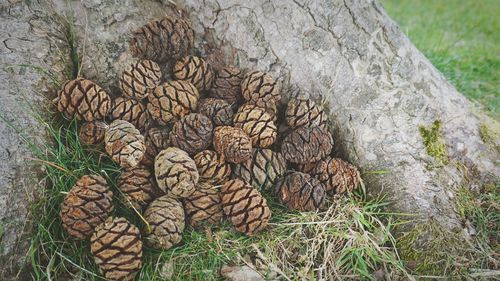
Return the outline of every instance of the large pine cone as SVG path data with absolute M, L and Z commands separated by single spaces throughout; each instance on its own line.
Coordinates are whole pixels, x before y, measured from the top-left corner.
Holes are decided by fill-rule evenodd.
M 293 163 L 302 164 L 314 162 L 318 161 L 329 154 L 331 152 L 333 145 L 333 139 L 330 133 L 325 129 L 318 127 L 302 127 L 295 130 L 285 137 L 282 144 L 281 150 L 286 160 L 287 160 Z
M 146 106 L 134 99 L 119 97 L 113 101 L 113 106 L 110 113 L 110 120 L 124 120 L 129 122 L 141 131 L 145 130 L 148 120 L 148 116 Z
M 187 56 L 176 62 L 174 66 L 173 73 L 175 79 L 180 80 L 187 81 L 191 83 L 196 87 L 199 92 L 209 90 L 212 86 L 214 79 L 214 73 L 212 67 L 203 59 L 196 56 Z
M 264 229 L 267 225 L 271 216 L 271 211 L 268 206 L 266 200 L 260 193 L 260 192 L 240 179 L 227 181 L 221 188 L 221 197 L 223 209 L 225 214 L 236 228 L 236 230 L 251 236 Z
M 307 174 L 299 172 L 291 172 L 279 180 L 275 187 L 274 192 L 281 202 L 287 206 L 288 208 L 300 211 L 311 211 L 319 209 L 324 206 L 326 195 L 326 190 L 319 180 Z
M 254 187 L 260 190 L 264 190 L 272 188 L 280 177 L 282 177 L 286 170 L 286 162 L 281 153 L 273 151 L 269 149 L 264 149 L 254 148 L 253 150 L 252 157 L 246 161 L 240 164 L 234 165 L 233 177 L 241 179 L 250 184 Z
M 81 142 L 88 145 L 97 144 L 101 143 L 104 139 L 104 137 L 107 125 L 100 121 L 93 121 L 91 122 L 85 122 L 81 127 L 79 131 L 79 138 Z
M 146 148 L 144 157 L 141 163 L 147 166 L 153 166 L 155 157 L 159 154 L 160 151 L 165 149 L 170 146 L 170 141 L 169 136 L 170 138 L 171 127 L 164 126 L 162 127 L 153 127 L 147 130 L 145 137 L 145 146 Z
M 226 101 L 222 99 L 207 98 L 199 101 L 198 107 L 198 113 L 204 114 L 211 119 L 215 126 L 227 126 L 232 125 L 232 121 L 234 113 L 231 105 Z
M 58 93 L 57 102 L 57 109 L 67 118 L 75 117 L 79 120 L 91 121 L 98 120 L 103 120 L 107 115 L 111 106 L 111 100 L 109 96 L 100 86 L 89 80 L 82 78 L 78 78 L 66 82 Z
M 233 105 L 237 105 L 243 98 L 241 94 L 241 83 L 244 77 L 244 72 L 238 68 L 233 66 L 229 66 L 219 71 L 215 78 L 213 86 L 211 92 L 212 97 L 226 100 L 229 104 Z
M 176 60 L 186 55 L 192 48 L 194 44 L 194 32 L 190 23 L 186 20 L 168 16 L 161 19 L 151 21 L 133 32 L 133 37 L 130 42 L 130 49 L 133 55 L 140 58 L 163 62 L 169 59 Z
M 326 128 L 327 123 L 327 119 L 326 115 L 323 110 L 323 108 L 310 99 L 300 98 L 296 98 L 289 101 L 287 107 L 285 114 L 286 121 L 288 125 L 292 128 L 296 128 L 304 126 L 312 127 L 317 126 L 324 128 Z
M 246 101 L 256 101 L 260 99 L 266 101 L 273 101 L 277 103 L 281 98 L 280 89 L 279 85 L 270 74 L 259 71 L 253 71 L 246 74 L 241 84 L 242 95 Z
M 121 191 L 123 193 L 126 204 L 140 211 L 156 197 L 156 183 L 154 177 L 151 173 L 146 167 L 139 165 L 139 166 L 132 168 L 125 169 L 120 176 L 117 181 L 117 186 Z
M 137 272 L 141 269 L 142 265 L 143 246 L 139 229 L 130 223 L 124 217 L 110 217 L 102 224 L 98 226 L 91 238 L 91 253 L 93 254 L 95 262 L 104 277 L 109 280 L 133 280 Z
M 239 110 L 235 115 L 233 119 L 234 126 L 241 129 L 250 137 L 252 141 L 252 145 L 256 147 L 266 148 L 272 145 L 276 141 L 277 135 L 277 128 L 273 121 L 273 119 L 264 109 L 257 107 L 250 110 Z
M 161 125 L 165 125 L 169 122 L 178 120 L 184 116 L 196 110 L 199 96 L 199 94 L 195 87 L 190 83 L 186 81 L 170 81 L 156 87 L 148 97 L 149 102 L 147 106 L 148 111 L 153 120 L 157 121 Z
M 191 226 L 197 226 L 200 222 L 206 223 L 210 225 L 219 225 L 222 219 L 223 214 L 220 195 L 219 191 L 210 185 L 203 184 L 199 184 L 197 190 L 192 194 L 188 197 L 184 199 L 184 203 L 187 220 L 188 220 Z
M 112 160 L 119 164 L 120 166 L 125 168 L 137 166 L 144 156 L 145 147 L 144 138 L 139 131 L 129 122 L 122 120 L 114 120 L 109 126 L 105 134 L 105 148 L 107 153 L 111 156 Z
M 95 227 L 104 222 L 113 211 L 113 206 L 112 199 L 113 193 L 108 187 L 104 178 L 96 175 L 85 175 L 79 179 L 66 196 L 61 205 L 60 214 L 63 228 L 73 237 L 81 239 L 87 239 L 93 232 Z
M 220 126 L 215 129 L 213 141 L 214 147 L 219 154 L 224 156 L 224 158 L 227 162 L 234 163 L 241 163 L 249 159 L 251 155 L 252 151 L 252 141 L 248 135 L 241 129 L 228 126 Z
M 171 145 L 179 148 L 187 152 L 191 155 L 195 154 L 207 148 L 211 145 L 213 136 L 213 125 L 210 119 L 205 115 L 197 113 L 191 113 L 175 123 L 170 137 Z
M 239 111 L 248 111 L 253 109 L 258 108 L 264 109 L 266 113 L 270 115 L 274 123 L 275 122 L 277 121 L 277 113 L 278 113 L 276 104 L 273 100 L 269 101 L 261 100 L 257 100 L 255 101 L 248 101 L 243 104 L 239 109 Z
M 199 176 L 195 162 L 186 152 L 178 148 L 170 147 L 159 153 L 155 159 L 155 174 L 158 186 L 163 192 L 176 197 L 186 197 L 193 193 L 198 182 Z
M 124 95 L 130 98 L 140 100 L 146 97 L 154 88 L 160 84 L 162 75 L 160 68 L 158 64 L 150 60 L 143 60 L 130 65 L 123 71 L 121 76 L 119 80 L 119 87 Z
M 231 168 L 229 164 L 225 162 L 223 158 L 216 152 L 211 150 L 205 150 L 200 152 L 194 156 L 194 160 L 196 164 L 200 178 L 199 182 L 204 182 L 216 185 L 221 184 L 229 177 L 231 172 Z
M 148 234 L 146 238 L 146 242 L 149 246 L 157 249 L 161 248 L 167 250 L 181 241 L 183 232 L 185 227 L 185 214 L 181 202 L 167 195 L 155 199 L 150 205 L 149 205 L 144 214 L 144 218 L 148 223 L 146 231 Z
M 338 158 L 326 157 L 326 158 L 318 162 L 311 174 L 322 182 L 329 194 L 341 194 L 347 192 L 351 192 L 360 186 L 361 179 L 359 170 L 354 166 L 343 160 Z

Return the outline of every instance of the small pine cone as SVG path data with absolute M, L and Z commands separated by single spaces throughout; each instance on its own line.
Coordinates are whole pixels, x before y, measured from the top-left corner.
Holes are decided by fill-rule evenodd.
M 195 87 L 190 83 L 186 81 L 170 81 L 172 82 L 167 82 L 155 88 L 151 94 L 147 96 L 149 102 L 147 106 L 148 111 L 153 120 L 157 121 L 161 125 L 165 125 L 170 122 L 178 120 L 184 116 L 196 110 L 199 96 L 199 94 Z
M 220 70 L 216 76 L 211 92 L 212 97 L 226 100 L 230 105 L 235 105 L 244 99 L 241 94 L 241 83 L 243 79 L 244 75 L 243 71 L 233 66 L 229 66 L 221 70 Z
M 146 231 L 148 234 L 146 238 L 146 244 L 154 248 L 167 250 L 181 241 L 183 232 L 185 227 L 185 214 L 181 202 L 167 195 L 165 195 L 154 200 L 147 208 L 144 214 L 144 218 L 148 223 Z
M 162 75 L 160 68 L 158 64 L 150 60 L 144 60 L 136 62 L 130 65 L 123 71 L 121 76 L 119 80 L 119 87 L 121 91 L 125 96 L 139 100 L 145 98 L 154 88 L 160 84 Z
M 276 104 L 274 101 L 270 101 L 259 100 L 255 101 L 248 101 L 243 104 L 239 109 L 239 111 L 246 111 L 251 110 L 256 108 L 260 108 L 265 110 L 267 114 L 271 116 L 273 122 L 277 122 L 277 109 Z
M 145 135 L 145 146 L 146 148 L 144 157 L 141 163 L 147 166 L 153 166 L 155 157 L 159 154 L 160 151 L 165 149 L 170 146 L 170 140 L 169 138 L 171 130 L 171 127 L 153 127 L 148 129 Z
M 342 194 L 346 192 L 351 192 L 360 186 L 361 179 L 359 171 L 356 167 L 341 159 L 337 158 L 327 157 L 317 163 L 312 173 L 311 174 L 324 184 L 328 194 Z
M 212 67 L 203 59 L 196 56 L 187 56 L 176 62 L 174 66 L 173 73 L 174 77 L 178 80 L 187 81 L 191 83 L 196 87 L 199 92 L 210 90 L 212 86 L 214 79 L 214 73 Z
M 219 225 L 222 219 L 223 214 L 220 195 L 219 191 L 212 186 L 208 185 L 199 185 L 196 191 L 188 197 L 184 199 L 184 205 L 187 219 L 192 227 L 196 226 L 202 222 L 206 223 L 210 225 Z
M 204 114 L 211 119 L 215 126 L 228 126 L 232 125 L 232 121 L 234 113 L 232 108 L 230 104 L 226 101 L 222 99 L 208 98 L 200 100 L 198 107 L 198 113 Z
M 139 130 L 135 128 L 135 126 L 128 122 L 123 120 L 114 120 L 109 126 L 105 134 L 105 148 L 107 153 L 111 156 L 112 160 L 119 164 L 120 166 L 125 168 L 137 166 L 144 156 L 145 148 L 144 137 L 140 134 Z
M 108 280 L 133 280 L 137 272 L 141 269 L 142 265 L 143 246 L 139 229 L 122 217 L 110 217 L 102 224 L 98 226 L 91 238 L 91 253 L 93 254 L 95 262 L 103 276 Z
M 228 179 L 231 173 L 231 168 L 229 164 L 225 162 L 223 158 L 216 152 L 211 150 L 205 150 L 200 152 L 194 156 L 194 160 L 196 164 L 200 178 L 199 181 L 208 183 L 216 185 L 221 184 Z
M 300 211 L 312 211 L 317 210 L 323 207 L 325 202 L 326 192 L 325 188 L 318 179 L 312 177 L 308 174 L 299 172 L 291 172 L 281 178 L 275 186 L 274 192 L 281 202 L 287 206 L 288 208 Z
M 228 126 L 220 126 L 215 129 L 213 141 L 214 147 L 217 152 L 221 155 L 223 155 L 225 160 L 230 163 L 241 163 L 249 159 L 251 155 L 252 151 L 252 141 L 250 138 L 242 129 Z
M 57 102 L 57 109 L 67 118 L 75 117 L 79 120 L 89 121 L 102 120 L 107 116 L 111 106 L 111 99 L 107 93 L 98 85 L 91 81 L 83 78 L 78 78 L 66 82 L 58 93 Z
M 178 148 L 170 147 L 159 153 L 155 159 L 155 174 L 158 186 L 161 191 L 172 196 L 185 198 L 194 192 L 197 182 L 198 184 L 199 176 L 195 162 L 189 156 L 186 152 Z
M 144 131 L 147 125 L 148 117 L 146 106 L 134 99 L 119 97 L 114 100 L 112 108 L 110 114 L 110 118 L 112 121 L 117 120 L 121 120 L 128 121 L 141 131 Z
M 327 119 L 326 115 L 323 110 L 323 108 L 310 99 L 304 99 L 296 98 L 289 101 L 287 107 L 285 114 L 286 121 L 288 125 L 292 128 L 296 128 L 304 126 L 310 126 L 308 127 L 318 126 L 326 129 Z
M 79 239 L 85 239 L 89 237 L 97 226 L 105 221 L 114 209 L 112 201 L 113 193 L 108 187 L 104 178 L 96 175 L 85 175 L 79 179 L 66 196 L 61 205 L 60 214 L 63 228 L 72 236 Z
M 186 55 L 192 48 L 194 44 L 194 32 L 190 24 L 187 20 L 174 17 L 168 16 L 161 19 L 153 20 L 133 32 L 133 37 L 130 42 L 130 49 L 132 54 L 136 57 L 162 62 L 171 59 L 176 60 Z
M 123 193 L 126 204 L 140 211 L 156 197 L 156 183 L 154 177 L 151 173 L 146 167 L 139 165 L 139 166 L 132 168 L 125 169 L 120 176 L 117 181 L 117 186 L 119 190 Z
M 237 231 L 244 233 L 251 236 L 264 229 L 267 225 L 271 216 L 271 211 L 268 206 L 266 199 L 262 196 L 258 190 L 247 184 L 243 181 L 239 179 L 227 181 L 221 188 L 221 198 L 223 209 L 225 214 L 230 220 L 235 227 Z
M 258 107 L 256 107 L 250 110 L 238 111 L 233 118 L 233 122 L 235 127 L 240 128 L 248 135 L 249 135 L 252 141 L 252 145 L 256 147 L 266 148 L 272 145 L 276 141 L 277 135 L 277 128 L 273 121 L 272 117 L 263 109 Z
M 106 129 L 107 125 L 99 121 L 94 121 L 90 122 L 87 122 L 82 125 L 79 132 L 79 137 L 81 142 L 88 145 L 97 144 L 103 142 Z
M 170 137 L 171 145 L 179 148 L 187 152 L 188 154 L 193 155 L 207 148 L 211 145 L 213 136 L 213 125 L 210 119 L 205 115 L 197 113 L 191 113 L 175 123 Z
M 242 80 L 241 87 L 242 95 L 246 101 L 256 101 L 260 99 L 266 101 L 274 101 L 276 104 L 281 98 L 280 89 L 279 85 L 270 74 L 259 71 L 253 71 L 246 74 L 244 79 Z
M 253 150 L 252 157 L 248 160 L 240 164 L 236 164 L 234 168 L 233 175 L 234 178 L 240 178 L 254 187 L 260 190 L 264 190 L 272 188 L 278 179 L 283 176 L 286 170 L 286 162 L 281 153 L 273 151 L 269 149 L 264 149 L 254 148 Z
M 288 134 L 283 141 L 281 150 L 286 160 L 298 164 L 304 164 L 318 161 L 329 154 L 331 152 L 333 145 L 333 139 L 330 133 L 325 129 L 318 127 L 301 127 Z

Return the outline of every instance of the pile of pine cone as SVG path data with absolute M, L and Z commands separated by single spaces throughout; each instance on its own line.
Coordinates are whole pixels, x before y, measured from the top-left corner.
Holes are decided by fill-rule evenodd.
M 266 228 L 271 217 L 271 211 L 261 191 L 272 195 L 289 208 L 300 211 L 313 211 L 325 208 L 325 197 L 350 191 L 360 186 L 360 175 L 357 169 L 343 160 L 330 156 L 333 144 L 332 136 L 327 129 L 327 118 L 322 106 L 307 98 L 293 98 L 287 103 L 285 112 L 279 112 L 281 96 L 280 84 L 270 75 L 260 71 L 245 71 L 231 65 L 216 71 L 203 58 L 189 55 L 194 45 L 194 32 L 189 22 L 181 18 L 166 17 L 151 22 L 133 32 L 131 51 L 138 60 L 121 73 L 118 84 L 122 94 L 114 99 L 95 82 L 82 78 L 68 81 L 58 93 L 57 108 L 67 118 L 75 118 L 83 122 L 79 133 L 80 141 L 88 145 L 97 145 L 104 142 L 105 152 L 124 170 L 116 183 L 121 200 L 141 214 L 145 221 L 141 231 L 124 217 L 113 217 L 113 193 L 105 179 L 98 175 L 86 175 L 79 179 L 61 204 L 60 214 L 63 227 L 73 238 L 91 240 L 91 251 L 102 274 L 108 279 L 131 280 L 142 265 L 143 237 L 146 244 L 154 248 L 169 249 L 180 242 L 186 224 L 193 227 L 203 224 L 217 225 L 225 216 L 238 231 L 251 236 Z M 168 63 L 171 59 L 173 70 L 168 81 L 163 81 L 159 64 Z

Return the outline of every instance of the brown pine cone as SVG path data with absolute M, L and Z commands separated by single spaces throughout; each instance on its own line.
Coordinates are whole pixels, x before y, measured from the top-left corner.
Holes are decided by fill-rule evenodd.
M 154 177 L 146 167 L 140 165 L 136 167 L 125 169 L 117 180 L 117 186 L 121 191 L 124 197 L 126 204 L 140 211 L 156 197 L 156 183 Z
M 273 101 L 276 103 L 281 99 L 280 88 L 279 84 L 276 82 L 270 74 L 259 71 L 253 71 L 246 74 L 244 79 L 242 80 L 241 87 L 242 95 L 246 101 L 256 101 L 260 99 L 266 101 Z
M 241 93 L 241 83 L 244 77 L 244 72 L 238 68 L 233 66 L 229 66 L 219 71 L 215 78 L 211 92 L 212 97 L 226 100 L 230 105 L 236 105 L 243 100 Z
M 359 170 L 354 166 L 343 160 L 338 158 L 326 157 L 326 158 L 318 162 L 311 174 L 324 184 L 325 187 L 328 194 L 342 194 L 347 192 L 351 192 L 359 187 L 361 182 L 361 178 Z
M 91 122 L 85 122 L 81 127 L 79 133 L 79 137 L 81 142 L 88 145 L 98 144 L 102 142 L 103 142 L 106 129 L 107 125 L 100 121 L 93 121 Z
M 113 101 L 113 105 L 110 113 L 110 117 L 111 121 L 118 120 L 124 120 L 129 122 L 141 131 L 144 131 L 147 125 L 148 120 L 148 116 L 146 106 L 136 100 L 128 98 L 118 97 Z
M 148 95 L 148 100 L 149 102 L 147 106 L 148 111 L 153 120 L 157 121 L 161 125 L 165 125 L 170 122 L 178 120 L 184 116 L 196 110 L 199 96 L 199 94 L 195 87 L 190 83 L 186 81 L 170 81 L 156 87 L 151 94 Z
M 333 139 L 330 133 L 325 129 L 318 127 L 301 127 L 288 134 L 283 141 L 281 149 L 285 159 L 293 163 L 300 164 L 315 162 L 330 154 L 333 146 Z
M 95 262 L 103 276 L 108 280 L 133 280 L 137 272 L 141 269 L 142 265 L 143 246 L 139 229 L 130 223 L 124 217 L 110 217 L 102 224 L 98 226 L 91 238 L 91 253 L 93 254 Z
M 133 37 L 130 42 L 130 49 L 132 54 L 137 57 L 162 62 L 172 59 L 176 60 L 188 54 L 194 45 L 194 32 L 191 26 L 191 23 L 186 20 L 175 17 L 168 16 L 161 19 L 153 20 L 133 32 Z
M 184 203 L 187 220 L 188 220 L 190 225 L 194 227 L 198 225 L 202 222 L 211 225 L 218 225 L 222 221 L 223 214 L 220 195 L 219 191 L 210 185 L 203 184 L 199 184 L 197 190 L 192 194 L 188 197 L 184 199 Z
M 200 152 L 194 156 L 194 160 L 196 164 L 200 178 L 199 181 L 208 183 L 216 185 L 221 184 L 227 179 L 231 173 L 231 168 L 229 164 L 225 162 L 223 158 L 216 152 L 211 150 L 205 150 Z
M 100 86 L 89 80 L 82 78 L 78 78 L 73 80 L 68 81 L 64 84 L 62 89 L 58 92 L 58 96 L 56 100 L 57 104 L 57 108 L 67 119 L 75 117 L 79 120 L 91 121 L 98 120 L 103 120 L 107 115 L 111 106 L 111 100 L 109 96 Z
M 248 101 L 243 104 L 239 109 L 239 111 L 248 111 L 256 108 L 260 108 L 265 110 L 265 112 L 271 116 L 273 122 L 277 122 L 277 109 L 276 104 L 274 101 L 270 101 L 258 100 L 256 101 Z
M 252 157 L 246 161 L 240 164 L 236 164 L 234 168 L 233 175 L 234 178 L 240 178 L 254 187 L 260 190 L 264 190 L 272 188 L 278 179 L 283 176 L 286 170 L 286 162 L 281 153 L 266 149 L 254 148 L 253 150 Z
M 277 135 L 277 128 L 273 121 L 272 117 L 263 109 L 258 107 L 256 107 L 250 110 L 238 111 L 235 115 L 233 119 L 234 127 L 242 129 L 251 139 L 254 147 L 266 148 L 272 145 L 276 141 Z
M 297 98 L 289 100 L 285 114 L 286 121 L 288 125 L 292 128 L 296 128 L 304 126 L 312 127 L 317 126 L 324 128 L 326 128 L 327 124 L 327 117 L 323 110 L 323 108 L 310 99 L 300 98 Z
M 187 81 L 191 83 L 196 87 L 199 92 L 204 91 L 210 90 L 212 86 L 214 79 L 214 73 L 212 67 L 203 59 L 199 57 L 195 56 L 187 56 L 176 62 L 174 66 L 173 73 L 174 77 L 178 80 Z
M 227 126 L 232 125 L 232 119 L 234 114 L 233 109 L 229 103 L 222 99 L 207 98 L 199 101 L 198 107 L 198 113 L 203 114 L 211 119 L 215 126 Z
M 170 145 L 170 141 L 169 136 L 170 138 L 171 127 L 165 126 L 161 127 L 153 127 L 147 130 L 145 137 L 145 146 L 146 148 L 144 157 L 141 163 L 149 167 L 154 165 L 154 160 L 161 150 L 167 149 Z
M 185 116 L 174 124 L 170 138 L 171 144 L 172 146 L 177 147 L 185 151 L 191 155 L 195 154 L 207 148 L 211 145 L 213 136 L 213 125 L 209 118 L 202 114 L 196 113 L 192 113 Z
M 264 229 L 267 225 L 271 216 L 271 211 L 268 206 L 266 200 L 260 193 L 260 192 L 240 179 L 227 181 L 221 188 L 221 200 L 224 212 L 235 227 L 237 231 L 244 233 L 251 236 Z
M 215 150 L 221 155 L 223 155 L 225 160 L 230 163 L 241 163 L 249 159 L 251 155 L 252 151 L 252 141 L 250 138 L 242 129 L 228 126 L 220 126 L 215 128 L 213 142 Z
M 142 60 L 128 66 L 123 72 L 119 80 L 119 87 L 122 93 L 127 97 L 136 99 L 140 100 L 146 97 L 154 88 L 160 84 L 162 76 L 160 68 L 158 64 L 150 60 Z
M 114 120 L 109 126 L 105 134 L 105 147 L 106 151 L 111 158 L 122 167 L 126 168 L 137 166 L 144 156 L 145 147 L 144 138 L 136 128 L 129 122 L 122 120 Z
M 87 239 L 93 232 L 95 227 L 104 222 L 113 211 L 114 207 L 112 201 L 113 193 L 108 187 L 104 178 L 96 175 L 85 175 L 78 180 L 68 193 L 61 205 L 60 215 L 63 228 L 73 237 L 80 239 Z
M 326 194 L 325 188 L 318 179 L 312 177 L 308 174 L 299 172 L 291 172 L 281 178 L 275 186 L 274 192 L 281 202 L 287 206 L 288 208 L 300 211 L 312 211 L 317 210 L 323 207 L 325 202 Z
M 167 250 L 181 241 L 183 232 L 185 227 L 185 214 L 181 202 L 167 195 L 165 195 L 154 200 L 147 208 L 144 214 L 144 218 L 148 223 L 146 231 L 147 235 L 146 242 L 150 247 Z
M 195 162 L 189 156 L 186 152 L 178 148 L 170 147 L 159 153 L 155 159 L 155 174 L 158 186 L 161 191 L 172 196 L 185 198 L 194 192 L 197 182 L 198 184 L 199 176 Z

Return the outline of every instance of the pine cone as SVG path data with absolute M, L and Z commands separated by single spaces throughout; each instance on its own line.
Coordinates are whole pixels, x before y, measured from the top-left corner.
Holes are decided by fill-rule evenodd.
M 199 182 L 204 182 L 216 185 L 221 184 L 226 180 L 227 180 L 231 172 L 231 168 L 229 164 L 225 162 L 223 158 L 214 151 L 210 150 L 205 150 L 200 152 L 194 156 L 194 160 L 196 164 L 200 178 Z
M 359 171 L 356 167 L 341 159 L 337 158 L 327 157 L 317 163 L 311 174 L 322 182 L 329 194 L 342 194 L 346 192 L 351 192 L 360 186 L 361 179 Z
M 251 236 L 262 230 L 266 227 L 271 216 L 271 211 L 267 205 L 266 199 L 261 195 L 259 191 L 239 179 L 227 181 L 221 188 L 221 200 L 224 212 L 235 227 L 237 231 L 244 233 Z
M 100 86 L 89 80 L 82 78 L 78 78 L 66 82 L 58 93 L 57 102 L 57 108 L 67 119 L 75 117 L 79 120 L 91 121 L 98 120 L 103 120 L 107 115 L 111 106 L 111 100 L 109 96 Z
M 255 108 L 247 111 L 243 111 L 239 110 L 235 115 L 233 119 L 234 126 L 237 128 L 241 128 L 247 135 L 249 135 L 252 141 L 252 145 L 256 147 L 266 148 L 272 145 L 276 141 L 277 135 L 277 128 L 273 121 L 271 116 L 266 113 L 264 109 L 258 107 Z
M 167 250 L 181 241 L 183 232 L 185 227 L 185 214 L 181 202 L 167 195 L 166 195 L 156 199 L 149 205 L 144 214 L 144 219 L 148 222 L 146 242 L 149 246 L 157 249 L 161 248 Z
M 246 161 L 240 164 L 236 164 L 233 173 L 233 177 L 242 179 L 243 180 L 259 190 L 264 190 L 272 188 L 277 180 L 282 177 L 286 170 L 286 162 L 281 153 L 273 151 L 269 149 L 264 149 L 254 148 L 253 150 L 252 157 Z
M 110 217 L 102 224 L 98 226 L 91 238 L 91 253 L 93 254 L 95 262 L 104 277 L 109 280 L 133 280 L 137 272 L 141 269 L 142 265 L 143 246 L 139 229 L 130 223 L 124 217 Z
M 155 159 L 155 174 L 158 186 L 163 192 L 176 197 L 186 197 L 193 193 L 198 182 L 199 176 L 195 162 L 189 156 L 186 152 L 178 148 L 170 147 L 159 153 Z
M 169 138 L 171 130 L 171 127 L 163 126 L 165 127 L 153 127 L 147 130 L 145 137 L 145 146 L 146 148 L 144 157 L 141 163 L 149 167 L 154 165 L 154 160 L 161 150 L 167 149 L 170 145 L 170 141 Z
M 160 84 L 162 75 L 160 68 L 158 64 L 150 60 L 142 60 L 130 65 L 123 71 L 121 76 L 119 80 L 119 87 L 121 91 L 125 96 L 139 100 L 145 98 L 154 88 Z
M 110 117 L 111 121 L 118 120 L 122 120 L 130 122 L 134 126 L 141 131 L 145 130 L 147 124 L 148 118 L 146 107 L 138 101 L 133 99 L 119 97 L 114 100 L 112 110 L 111 108 Z
M 149 102 L 147 106 L 148 111 L 153 120 L 157 121 L 161 125 L 165 125 L 169 122 L 178 120 L 193 111 L 196 110 L 199 96 L 198 92 L 194 86 L 190 83 L 185 81 L 170 81 L 172 82 L 167 82 L 155 88 L 151 94 L 147 96 Z
M 203 59 L 196 56 L 187 56 L 176 62 L 174 66 L 173 73 L 175 79 L 180 80 L 187 81 L 193 84 L 199 92 L 204 91 L 210 90 L 212 86 L 214 79 L 214 73 L 212 67 Z
M 286 160 L 287 160 L 293 163 L 302 164 L 314 162 L 318 161 L 329 154 L 331 152 L 333 145 L 333 139 L 330 133 L 325 129 L 318 127 L 302 127 L 295 130 L 285 137 L 283 141 L 281 150 Z
M 117 186 L 121 191 L 123 193 L 126 204 L 140 211 L 156 197 L 156 185 L 154 177 L 146 167 L 140 165 L 133 168 L 128 168 L 124 170 L 120 176 L 117 181 Z
M 63 228 L 73 237 L 81 239 L 87 239 L 93 232 L 95 227 L 104 222 L 113 211 L 112 197 L 113 193 L 108 187 L 104 178 L 96 175 L 85 175 L 78 180 L 68 193 L 61 205 L 60 214 Z
M 202 114 L 196 113 L 191 113 L 175 123 L 170 137 L 171 145 L 179 148 L 191 155 L 195 154 L 209 147 L 211 144 L 213 136 L 213 125 L 209 118 Z
M 264 109 L 266 113 L 270 115 L 272 119 L 273 123 L 277 121 L 277 110 L 276 103 L 273 101 L 255 100 L 257 101 L 248 101 L 243 104 L 239 109 L 239 111 L 248 111 L 257 108 Z
M 212 97 L 226 100 L 230 105 L 235 105 L 244 99 L 241 94 L 241 83 L 243 79 L 244 75 L 243 71 L 233 66 L 229 66 L 219 71 L 215 78 L 211 92 Z
M 312 127 L 317 126 L 324 128 L 326 128 L 327 124 L 327 119 L 326 115 L 323 110 L 323 108 L 310 99 L 297 98 L 289 100 L 285 114 L 286 121 L 288 125 L 292 128 L 296 128 L 304 126 Z
M 192 48 L 194 44 L 194 32 L 190 23 L 186 20 L 168 16 L 161 19 L 151 21 L 133 32 L 133 37 L 130 42 L 130 50 L 133 55 L 140 58 L 163 62 L 169 59 L 176 60 L 186 55 Z
M 112 160 L 119 164 L 120 166 L 125 168 L 137 166 L 139 162 L 143 159 L 145 149 L 144 138 L 136 128 L 129 122 L 122 120 L 114 120 L 109 126 L 105 134 L 105 148 L 107 153 L 111 156 Z
M 222 99 L 207 98 L 199 101 L 198 107 L 198 113 L 204 114 L 211 119 L 215 126 L 227 126 L 232 125 L 232 119 L 234 114 L 233 109 L 229 103 Z
M 241 163 L 245 161 L 250 158 L 252 151 L 252 141 L 248 135 L 241 129 L 228 126 L 220 126 L 215 129 L 213 141 L 214 147 L 217 152 L 221 155 L 223 155 L 225 160 L 231 163 Z
M 106 129 L 107 126 L 103 123 L 99 121 L 93 121 L 91 122 L 85 122 L 81 127 L 79 133 L 79 137 L 81 142 L 88 145 L 97 144 L 101 143 L 104 139 L 104 136 Z
M 242 95 L 246 101 L 256 101 L 260 99 L 266 101 L 273 101 L 277 103 L 281 98 L 280 87 L 270 74 L 259 71 L 253 71 L 246 74 L 241 84 Z
M 192 194 L 189 197 L 185 198 L 184 203 L 187 220 L 188 220 L 191 226 L 196 226 L 202 222 L 206 223 L 210 225 L 217 225 L 221 222 L 223 215 L 221 200 L 220 196 L 219 191 L 212 186 L 208 185 L 199 184 L 197 190 Z
M 325 187 L 316 178 L 312 177 L 308 174 L 299 172 L 291 172 L 281 178 L 275 186 L 274 192 L 281 202 L 287 206 L 288 208 L 300 211 L 313 211 L 321 208 L 324 206 L 326 195 Z

